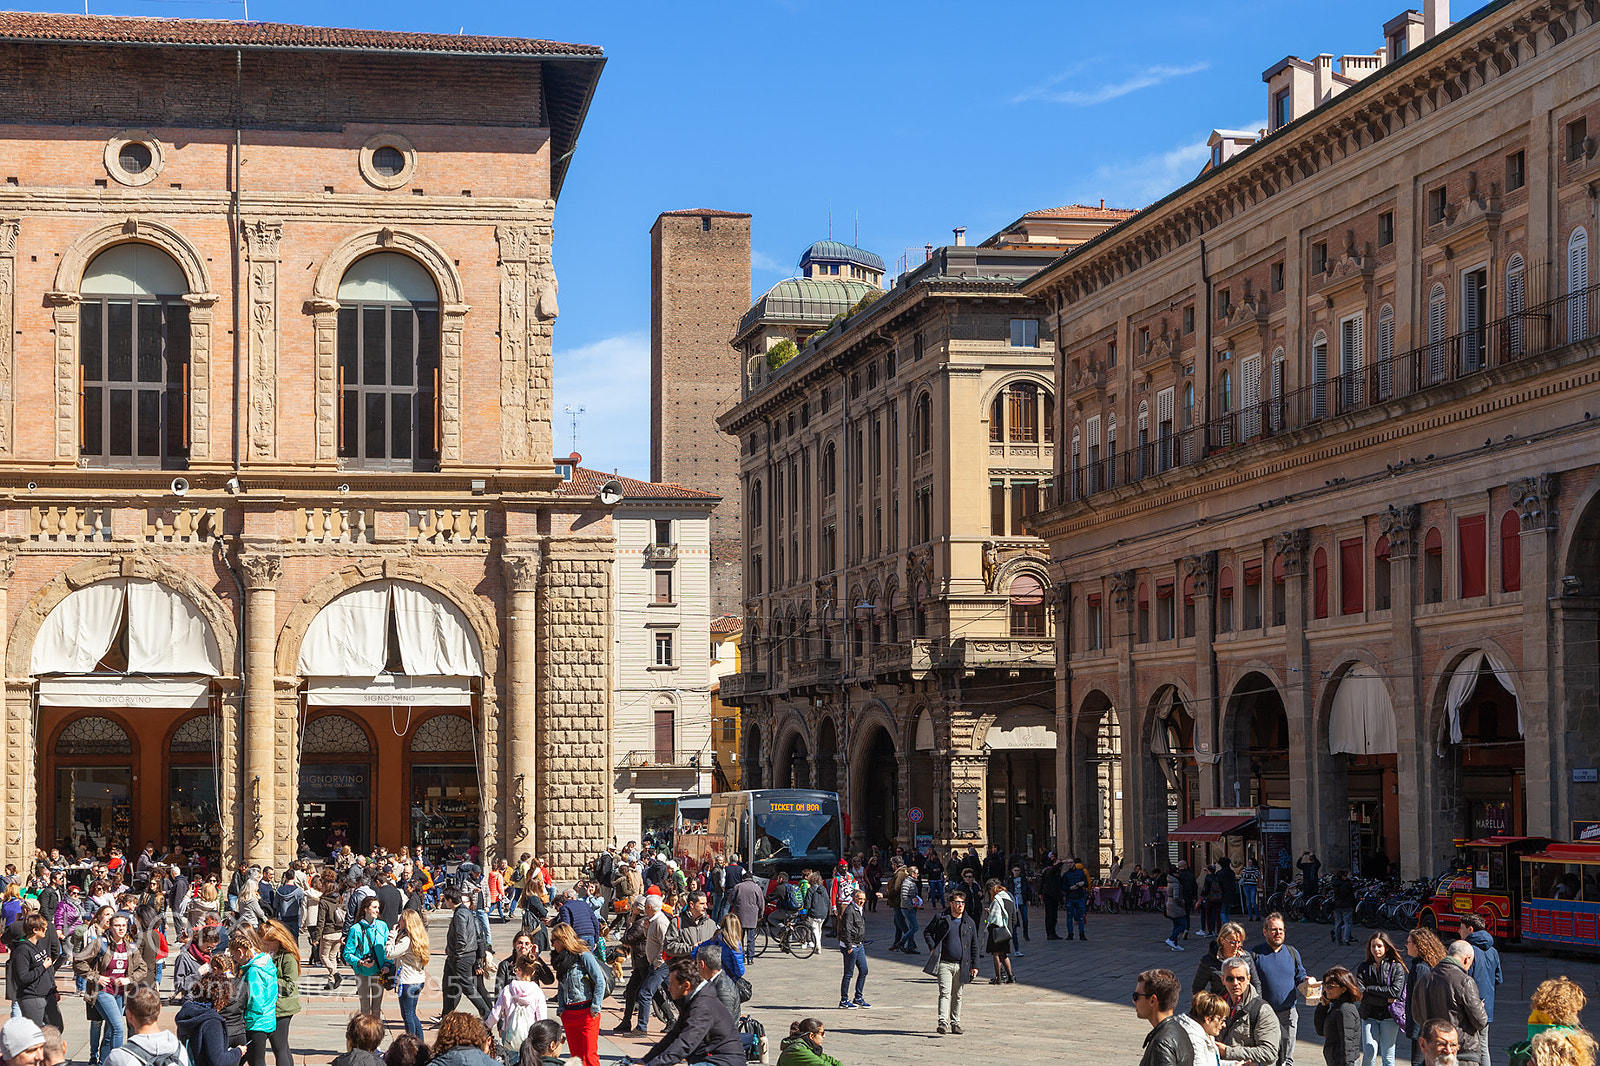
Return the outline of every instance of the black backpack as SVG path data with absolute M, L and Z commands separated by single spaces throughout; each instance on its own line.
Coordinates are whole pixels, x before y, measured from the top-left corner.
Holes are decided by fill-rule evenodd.
M 610 887 L 614 881 L 615 869 L 615 861 L 609 852 L 602 852 L 596 859 L 594 865 L 594 876 L 602 885 Z
M 737 1030 L 741 1037 L 754 1037 L 749 1041 L 744 1041 L 746 1045 L 745 1049 L 747 1061 L 760 1061 L 762 1057 L 762 1050 L 765 1040 L 765 1029 L 760 1021 L 748 1015 L 741 1015 L 737 1022 Z

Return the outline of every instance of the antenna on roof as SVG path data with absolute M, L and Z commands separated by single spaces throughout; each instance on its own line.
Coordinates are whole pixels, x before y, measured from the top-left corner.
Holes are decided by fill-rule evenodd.
M 828 228 L 827 226 L 828 237 L 831 241 L 832 235 L 832 224 L 831 201 L 831 197 L 828 203 Z
M 580 405 L 576 407 L 568 405 L 564 407 L 565 413 L 569 415 L 570 427 L 570 446 L 573 453 L 577 452 L 579 417 L 586 412 L 586 407 Z
M 859 211 L 857 211 L 855 217 L 855 225 L 854 244 L 858 247 L 860 246 L 859 237 Z

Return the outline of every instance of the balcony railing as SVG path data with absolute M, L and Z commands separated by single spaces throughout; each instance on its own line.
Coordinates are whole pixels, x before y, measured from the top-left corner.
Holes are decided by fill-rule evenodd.
M 653 564 L 667 564 L 675 562 L 678 557 L 678 545 L 674 543 L 665 544 L 661 543 L 653 543 L 646 546 L 644 550 L 645 562 Z
M 818 658 L 793 663 L 788 667 L 784 679 L 788 688 L 806 688 L 835 683 L 842 677 L 842 664 L 838 658 Z
M 767 684 L 767 674 L 759 672 L 728 673 L 721 677 L 719 683 L 719 698 L 725 703 L 731 703 L 734 699 L 766 690 Z
M 1472 377 L 1572 343 L 1600 336 L 1600 286 L 1594 286 L 1469 330 L 1431 342 L 1392 357 L 1219 416 L 1206 422 L 1072 469 L 1068 474 L 1064 498 L 1077 499 L 1140 481 L 1177 467 L 1195 464 L 1221 450 L 1303 428 Z
M 675 770 L 693 767 L 698 765 L 692 753 L 668 752 L 659 752 L 652 750 L 632 750 L 618 758 L 616 769 L 638 770 Z

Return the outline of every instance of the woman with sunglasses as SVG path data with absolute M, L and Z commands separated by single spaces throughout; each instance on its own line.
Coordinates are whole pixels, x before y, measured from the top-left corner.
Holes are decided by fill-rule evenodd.
M 822 1041 L 826 1031 L 823 1021 L 814 1017 L 808 1017 L 795 1022 L 791 1030 L 791 1034 L 782 1041 L 777 1066 L 841 1066 L 840 1060 L 822 1052 Z

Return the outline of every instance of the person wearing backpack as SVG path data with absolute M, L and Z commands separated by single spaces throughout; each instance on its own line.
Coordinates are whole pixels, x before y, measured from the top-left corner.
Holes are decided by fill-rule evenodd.
M 509 1066 L 519 1066 L 520 1050 L 533 1025 L 549 1017 L 547 998 L 539 985 L 537 959 L 526 956 L 518 962 L 515 975 L 500 993 L 487 1019 L 490 1028 L 497 1036 L 504 1061 Z
M 175 1033 L 161 1028 L 159 1023 L 161 1007 L 160 995 L 152 987 L 140 986 L 127 993 L 125 1005 L 126 1021 L 132 1031 L 126 1042 L 111 1052 L 104 1061 L 104 1066 L 191 1066 L 188 1053 Z
M 830 892 L 820 872 L 814 870 L 809 872 L 806 879 L 809 885 L 806 896 L 805 912 L 811 931 L 813 942 L 820 957 L 823 947 L 823 925 L 831 910 Z
M 177 1033 L 190 1057 L 192 1066 L 240 1066 L 241 1050 L 230 1046 L 226 1022 L 219 1011 L 231 1003 L 234 990 L 233 981 L 224 975 L 207 973 L 197 984 L 178 1012 L 175 1022 Z
M 1268 913 L 1262 924 L 1264 941 L 1253 948 L 1255 975 L 1252 979 L 1262 998 L 1278 1017 L 1280 1046 L 1275 1066 L 1292 1066 L 1298 1021 L 1298 1003 L 1309 987 L 1310 978 L 1296 948 L 1286 944 L 1286 924 L 1281 913 Z
M 914 867 L 907 865 L 902 868 L 902 875 L 893 897 L 900 925 L 905 929 L 900 943 L 907 954 L 920 955 L 921 951 L 916 947 L 916 937 L 918 930 L 918 909 L 921 903 L 920 882 Z

